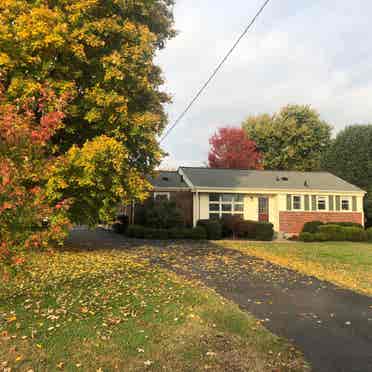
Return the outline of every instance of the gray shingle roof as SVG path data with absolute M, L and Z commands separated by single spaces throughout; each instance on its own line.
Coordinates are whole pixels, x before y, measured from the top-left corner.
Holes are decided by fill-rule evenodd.
M 276 189 L 317 190 L 331 191 L 354 192 L 364 191 L 359 188 L 343 180 L 328 172 L 308 172 L 286 171 L 264 171 L 233 169 L 220 169 L 204 168 L 182 167 L 180 168 L 195 187 L 208 188 L 233 188 Z
M 156 171 L 156 173 L 155 177 L 151 177 L 149 178 L 149 182 L 156 188 L 187 188 L 188 186 L 183 180 L 179 173 L 176 171 L 163 171 L 159 170 L 161 171 Z

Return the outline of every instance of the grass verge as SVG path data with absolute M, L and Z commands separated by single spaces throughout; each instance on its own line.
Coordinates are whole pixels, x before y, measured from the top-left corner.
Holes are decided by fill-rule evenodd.
M 273 335 L 254 318 L 242 311 L 235 305 L 224 300 L 212 291 L 160 269 L 137 257 L 133 253 L 102 251 L 88 253 L 70 252 L 34 255 L 29 258 L 28 276 L 18 277 L 8 284 L 0 283 L 0 370 L 39 371 L 63 370 L 70 371 L 198 371 L 202 370 L 221 371 L 303 371 L 308 368 L 302 357 L 288 342 Z
M 364 243 L 340 242 L 314 243 L 290 242 L 287 243 L 283 242 L 257 243 L 237 241 L 233 242 L 218 242 L 218 244 L 230 248 L 237 249 L 246 254 L 262 258 L 273 263 L 289 268 L 293 269 L 305 274 L 314 276 L 320 279 L 335 283 L 340 286 L 359 292 L 363 294 L 372 295 L 372 244 Z

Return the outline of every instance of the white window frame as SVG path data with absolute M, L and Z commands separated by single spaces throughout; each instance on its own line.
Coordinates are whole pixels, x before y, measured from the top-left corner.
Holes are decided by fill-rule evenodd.
M 351 198 L 347 196 L 341 196 L 340 201 L 340 210 L 344 212 L 348 212 L 351 211 L 352 207 L 351 206 Z M 348 202 L 348 209 L 344 209 L 343 206 L 343 202 L 346 201 Z
M 208 211 L 209 209 L 209 217 L 210 219 L 212 214 L 220 218 L 227 215 L 240 215 L 244 218 L 244 209 L 245 211 L 244 202 L 244 194 L 224 193 L 210 193 L 209 196 Z M 213 194 L 218 194 L 219 196 L 218 201 L 211 201 L 209 197 Z M 223 198 L 224 195 L 228 195 L 232 196 L 232 201 L 224 201 Z M 223 205 L 230 205 L 231 207 L 231 211 L 223 211 Z M 242 211 L 236 211 L 235 208 L 236 205 L 243 206 Z M 218 205 L 218 210 L 211 210 L 210 207 L 212 205 Z M 239 196 L 239 194 L 242 198 L 242 201 L 235 201 L 235 196 Z
M 303 199 L 302 195 L 292 195 L 292 210 L 296 211 L 300 211 L 303 210 Z M 295 208 L 295 198 L 299 198 L 300 200 L 300 208 Z
M 317 211 L 327 211 L 329 210 L 328 201 L 328 197 L 323 195 L 319 195 L 321 196 L 317 196 L 316 201 L 317 205 L 316 203 Z M 324 209 L 320 209 L 319 206 L 319 200 L 324 200 Z
M 166 196 L 166 198 L 169 202 L 170 198 L 170 192 L 154 192 L 154 193 L 153 197 L 155 201 L 159 199 L 156 198 L 159 196 Z M 162 200 L 161 198 L 160 200 Z

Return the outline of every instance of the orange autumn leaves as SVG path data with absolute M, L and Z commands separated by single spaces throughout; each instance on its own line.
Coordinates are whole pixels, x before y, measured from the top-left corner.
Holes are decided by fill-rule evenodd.
M 56 99 L 53 92 L 47 89 L 41 89 L 39 99 L 30 99 L 20 107 L 6 102 L 0 91 L 0 223 L 0 262 L 15 266 L 21 265 L 24 261 L 23 252 L 29 249 L 45 247 L 50 240 L 59 241 L 64 235 L 64 229 L 68 223 L 65 214 L 67 204 L 65 200 L 60 200 L 58 206 L 50 203 L 42 185 L 49 173 L 53 158 L 46 156 L 50 138 L 61 125 L 63 117 L 62 109 L 64 98 Z M 42 220 L 49 217 L 49 225 L 42 227 Z

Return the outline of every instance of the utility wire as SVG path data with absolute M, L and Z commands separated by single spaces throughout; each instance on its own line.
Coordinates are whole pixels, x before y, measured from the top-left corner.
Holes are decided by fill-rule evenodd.
M 255 15 L 234 44 L 212 73 L 208 79 L 200 89 L 185 109 L 177 118 L 170 128 L 166 132 L 160 140 L 159 143 L 161 143 L 167 138 L 170 133 L 178 124 L 198 99 L 214 78 L 236 48 L 245 35 L 246 35 L 257 19 L 263 11 L 270 1 L 271 0 L 266 0 Z

